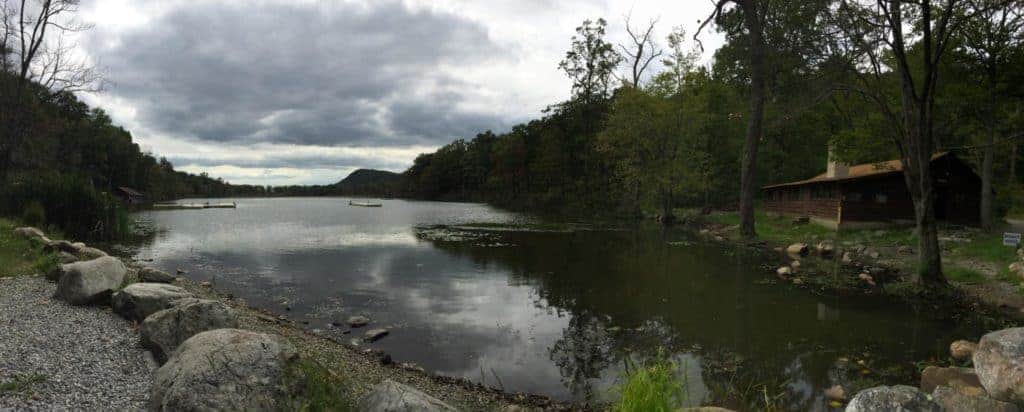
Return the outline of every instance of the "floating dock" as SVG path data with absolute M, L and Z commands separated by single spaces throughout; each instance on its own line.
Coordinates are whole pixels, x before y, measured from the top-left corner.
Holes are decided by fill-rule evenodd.
M 349 205 L 351 206 L 364 207 L 382 207 L 382 203 L 378 202 L 369 202 L 353 201 L 349 201 Z
M 237 208 L 237 204 L 233 202 L 231 203 L 211 203 L 207 202 L 205 203 L 185 203 L 181 204 L 177 203 L 158 203 L 153 205 L 153 209 L 166 210 L 193 209 L 229 208 Z

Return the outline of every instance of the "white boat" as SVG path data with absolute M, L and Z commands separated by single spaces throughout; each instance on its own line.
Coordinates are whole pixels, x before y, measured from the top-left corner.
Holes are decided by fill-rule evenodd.
M 349 202 L 350 207 L 351 206 L 366 207 L 382 207 L 382 203 L 378 202 L 353 201 L 351 199 Z

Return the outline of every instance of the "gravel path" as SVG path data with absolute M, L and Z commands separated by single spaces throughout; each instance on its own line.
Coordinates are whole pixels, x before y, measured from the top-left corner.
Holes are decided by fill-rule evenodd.
M 73 307 L 53 298 L 57 286 L 42 277 L 0 278 L 0 410 L 145 410 L 151 384 L 153 364 L 139 344 L 137 332 L 131 323 L 113 314 L 108 307 Z

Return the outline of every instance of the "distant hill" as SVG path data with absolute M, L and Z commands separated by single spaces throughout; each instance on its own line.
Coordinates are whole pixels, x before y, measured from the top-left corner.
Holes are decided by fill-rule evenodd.
M 394 196 L 398 191 L 401 185 L 402 175 L 394 172 L 370 169 L 357 169 L 339 182 L 334 184 L 332 192 L 342 195 L 373 196 Z

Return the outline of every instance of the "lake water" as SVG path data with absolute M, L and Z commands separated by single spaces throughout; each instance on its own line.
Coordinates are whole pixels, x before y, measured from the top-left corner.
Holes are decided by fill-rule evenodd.
M 916 361 L 944 356 L 952 338 L 976 337 L 979 331 L 966 324 L 938 318 L 932 313 L 876 299 L 841 300 L 772 282 L 765 264 L 774 258 L 691 240 L 685 232 L 654 229 L 617 230 L 557 225 L 478 204 L 385 200 L 382 208 L 351 207 L 345 198 L 210 199 L 239 203 L 237 209 L 149 211 L 135 216 L 161 229 L 153 239 L 136 248 L 135 257 L 168 272 L 183 268 L 194 281 L 213 281 L 218 289 L 245 299 L 252 305 L 310 322 L 308 327 L 346 340 L 361 334 L 361 328 L 346 336 L 330 322 L 361 314 L 372 318 L 371 327 L 390 327 L 391 335 L 366 346 L 383 349 L 399 362 L 414 362 L 435 373 L 469 379 L 506 390 L 545 394 L 561 400 L 604 401 L 615 398 L 611 388 L 625 367 L 661 353 L 678 361 L 691 404 L 716 396 L 725 383 L 773 383 L 784 386 L 784 404 L 795 410 L 827 410 L 822 391 L 838 382 L 849 387 L 863 377 L 897 380 L 913 379 Z

